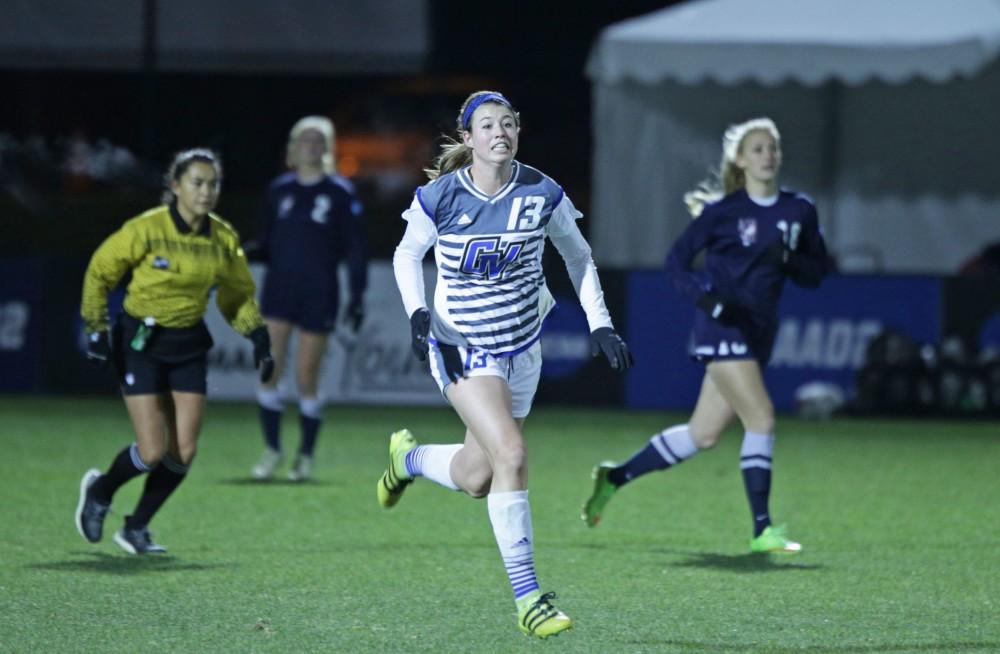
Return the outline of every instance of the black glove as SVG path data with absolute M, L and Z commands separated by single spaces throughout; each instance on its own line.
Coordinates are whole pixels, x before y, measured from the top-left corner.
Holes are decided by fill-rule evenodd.
M 712 318 L 724 325 L 735 325 L 739 322 L 740 309 L 735 303 L 712 292 L 708 292 L 699 297 L 696 303 L 697 307 L 703 311 Z
M 274 372 L 275 365 L 271 354 L 269 334 L 266 327 L 262 326 L 253 330 L 248 337 L 253 344 L 254 367 L 260 371 L 260 381 L 265 384 L 270 380 Z
M 465 377 L 465 370 L 461 355 L 456 345 L 449 345 L 438 342 L 437 346 L 442 355 L 446 375 L 450 381 L 454 382 Z
M 269 263 L 269 254 L 264 246 L 260 241 L 254 240 L 247 240 L 242 246 L 247 261 L 261 263 Z
M 777 266 L 783 269 L 787 266 L 792 253 L 784 242 L 780 241 L 774 243 L 764 250 L 764 254 L 762 258 L 764 263 Z
M 599 353 L 603 352 L 612 368 L 618 371 L 628 370 L 634 363 L 634 358 L 622 338 L 611 327 L 601 327 L 592 332 L 590 336 L 592 357 L 596 357 Z
M 349 326 L 352 332 L 357 333 L 364 320 L 364 309 L 363 304 L 359 298 L 358 300 L 352 300 L 347 306 L 344 312 L 343 319 Z
M 411 347 L 417 359 L 422 362 L 427 361 L 428 351 L 428 338 L 430 327 L 431 317 L 429 311 L 423 307 L 414 311 L 410 318 L 411 328 Z
M 84 355 L 87 361 L 98 366 L 102 367 L 106 366 L 111 357 L 111 346 L 110 335 L 107 330 L 102 330 L 87 334 L 86 349 Z

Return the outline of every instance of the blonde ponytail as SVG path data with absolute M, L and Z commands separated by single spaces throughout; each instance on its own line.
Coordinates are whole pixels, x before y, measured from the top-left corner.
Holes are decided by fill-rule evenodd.
M 729 126 L 723 136 L 723 152 L 718 171 L 714 171 L 694 188 L 682 196 L 693 218 L 698 218 L 706 205 L 715 202 L 745 186 L 745 175 L 736 162 L 745 138 L 750 132 L 760 130 L 769 132 L 780 150 L 780 135 L 775 124 L 770 118 L 762 117 Z

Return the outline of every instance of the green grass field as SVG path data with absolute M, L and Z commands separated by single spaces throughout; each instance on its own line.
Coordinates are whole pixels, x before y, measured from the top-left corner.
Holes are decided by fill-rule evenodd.
M 852 420 L 815 423 L 780 418 L 772 513 L 807 550 L 797 557 L 759 558 L 747 554 L 750 520 L 738 467 L 739 433 L 730 433 L 719 447 L 671 471 L 642 478 L 617 494 L 601 526 L 588 531 L 577 517 L 595 461 L 625 457 L 677 416 L 640 412 L 538 409 L 528 421 L 532 503 L 541 587 L 559 592 L 558 605 L 576 620 L 573 630 L 547 642 L 529 640 L 516 629 L 511 596 L 483 503 L 423 481 L 411 487 L 398 507 L 386 512 L 375 504 L 375 483 L 385 464 L 387 435 L 405 425 L 424 441 L 455 441 L 461 429 L 450 410 L 329 407 L 313 484 L 251 483 L 247 474 L 261 447 L 252 405 L 210 405 L 198 459 L 189 478 L 156 518 L 151 529 L 170 555 L 132 558 L 109 540 L 138 497 L 141 479 L 119 492 L 101 544 L 89 545 L 72 525 L 79 478 L 91 465 L 103 468 L 132 437 L 119 400 L 0 397 L 0 652 L 588 652 L 828 653 L 1000 652 L 1000 432 L 996 423 Z M 292 411 L 285 422 L 286 445 L 298 442 Z

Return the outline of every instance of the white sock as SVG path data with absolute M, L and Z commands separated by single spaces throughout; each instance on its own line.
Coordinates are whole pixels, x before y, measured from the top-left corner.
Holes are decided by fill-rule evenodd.
M 422 476 L 452 490 L 460 490 L 452 478 L 450 472 L 450 466 L 454 457 L 463 446 L 462 444 L 449 444 L 447 445 L 419 445 L 408 452 L 405 461 L 407 472 L 412 476 Z
M 301 397 L 299 400 L 300 414 L 304 416 L 316 419 L 322 418 L 322 409 L 324 405 L 324 401 L 318 397 Z
M 652 437 L 651 442 L 663 459 L 670 465 L 675 465 L 695 455 L 698 449 L 691 436 L 688 423 L 671 427 Z
M 495 537 L 514 593 L 515 601 L 539 589 L 536 577 L 533 552 L 533 534 L 528 496 L 528 490 L 520 491 L 494 492 L 487 496 L 488 511 Z
M 283 403 L 279 392 L 277 388 L 265 388 L 259 387 L 256 394 L 259 405 L 267 409 L 280 412 L 283 410 Z
M 746 431 L 741 447 L 741 469 L 756 468 L 771 470 L 775 436 L 770 434 Z

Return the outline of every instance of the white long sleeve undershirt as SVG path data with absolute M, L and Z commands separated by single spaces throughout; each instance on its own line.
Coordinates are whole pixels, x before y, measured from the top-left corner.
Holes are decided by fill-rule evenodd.
M 568 198 L 564 197 L 555 210 L 547 227 L 547 235 L 564 260 L 568 274 L 584 310 L 591 331 L 604 327 L 613 327 L 605 302 L 596 267 L 593 261 L 591 249 L 576 224 L 576 219 L 582 215 L 577 211 Z M 393 259 L 394 274 L 407 316 L 411 316 L 416 309 L 427 308 L 422 262 L 427 252 L 436 243 L 437 233 L 435 225 L 423 211 L 415 199 L 413 204 L 402 215 L 407 222 L 406 231 L 395 251 Z

